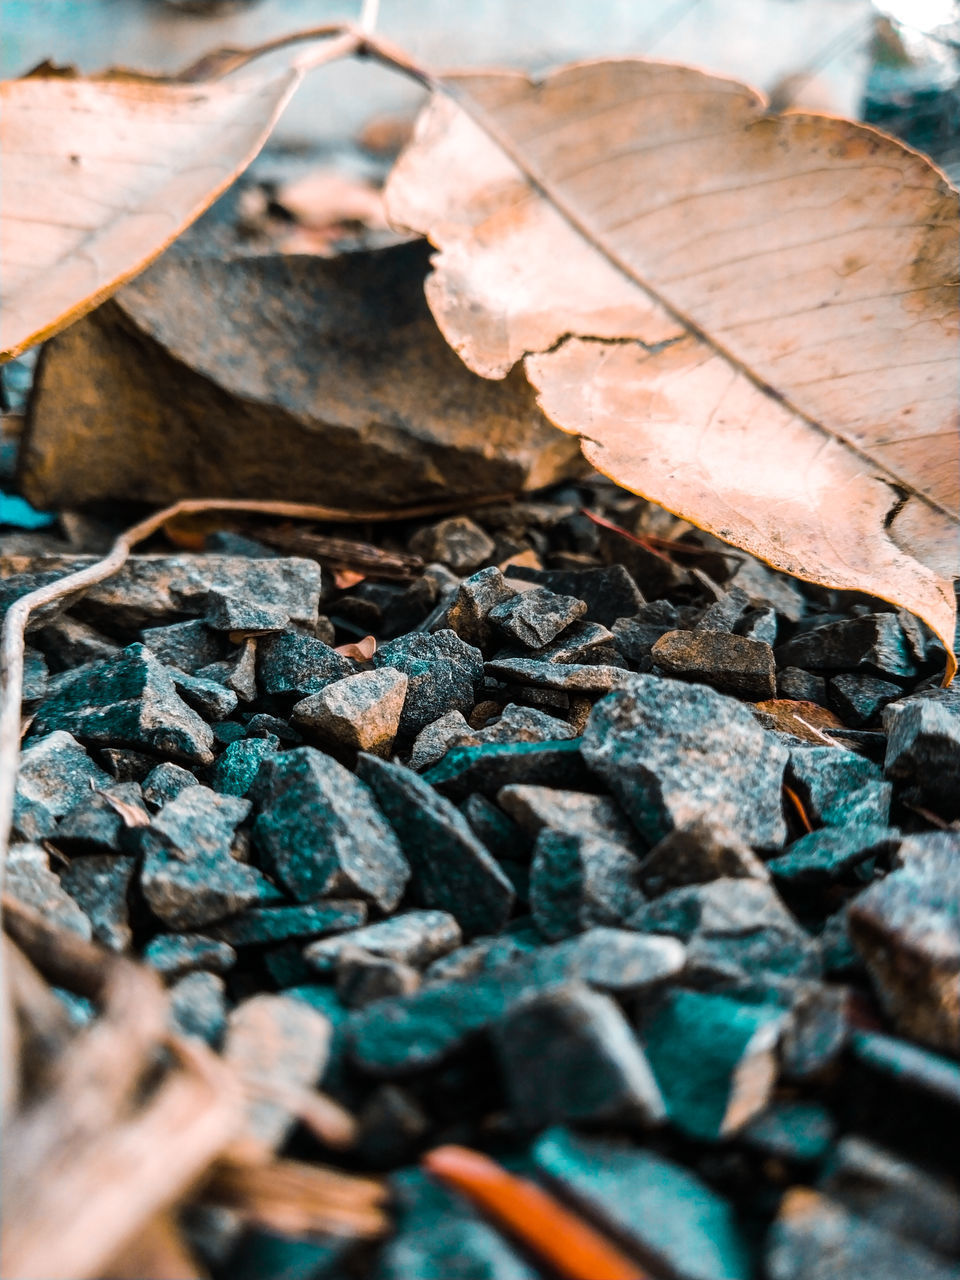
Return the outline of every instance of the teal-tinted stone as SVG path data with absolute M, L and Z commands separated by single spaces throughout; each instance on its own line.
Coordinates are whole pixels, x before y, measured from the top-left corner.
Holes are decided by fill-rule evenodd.
M 132 940 L 128 903 L 130 887 L 136 868 L 136 858 L 127 856 L 107 854 L 95 854 L 73 858 L 69 865 L 59 870 L 60 884 L 90 920 L 94 938 L 112 951 L 122 952 L 127 950 Z
M 516 565 L 509 566 L 507 579 L 538 583 L 554 592 L 575 597 L 586 602 L 588 618 L 609 627 L 619 618 L 633 616 L 644 604 L 643 596 L 627 570 L 620 563 L 578 570 L 545 570 Z
M 558 663 L 530 658 L 495 658 L 484 665 L 487 674 L 505 682 L 574 694 L 597 695 L 605 694 L 629 682 L 631 673 L 628 669 L 606 664 L 590 664 Z
M 469 982 L 451 981 L 425 986 L 411 996 L 377 1001 L 352 1016 L 348 1029 L 348 1042 L 353 1059 L 372 1074 L 390 1075 L 421 1070 L 440 1061 L 471 1038 L 488 1029 L 514 1001 L 535 988 L 577 978 L 592 987 L 615 992 L 637 992 L 663 982 L 683 968 L 685 950 L 672 939 L 647 938 L 624 930 L 597 928 L 565 941 L 471 975 Z
M 809 671 L 825 672 L 857 670 L 881 676 L 908 677 L 916 674 L 916 665 L 896 613 L 879 613 L 858 617 L 840 619 L 798 634 L 776 650 L 777 661 L 780 666 L 794 665 Z
M 874 857 L 891 855 L 903 839 L 899 830 L 880 825 L 863 826 L 825 827 L 802 836 L 791 845 L 786 853 L 772 860 L 767 864 L 772 875 L 779 881 L 803 883 L 826 883 L 844 876 L 862 862 Z
M 750 1121 L 740 1136 L 748 1145 L 766 1155 L 797 1163 L 812 1163 L 820 1160 L 827 1154 L 834 1140 L 836 1127 L 829 1112 L 818 1103 L 797 1101 L 777 1102 Z
M 531 844 L 529 839 L 515 822 L 495 804 L 478 793 L 472 793 L 461 806 L 462 813 L 481 841 L 498 861 L 519 864 L 527 862 L 530 856 Z
M 534 1270 L 514 1249 L 506 1237 L 483 1220 L 462 1197 L 445 1190 L 416 1169 L 410 1169 L 394 1176 L 391 1181 L 397 1207 L 397 1232 L 383 1247 L 372 1269 L 371 1280 L 539 1280 L 541 1272 Z
M 880 768 L 871 761 L 851 751 L 826 746 L 797 748 L 791 751 L 785 780 L 797 793 L 811 822 L 817 825 L 837 827 L 848 825 L 886 825 L 888 819 L 891 789 L 882 779 Z
M 393 909 L 399 901 L 411 873 L 394 832 L 378 810 L 368 788 L 333 758 L 306 746 L 266 758 L 259 772 L 255 792 L 263 807 L 254 825 L 254 839 L 272 872 L 297 901 L 310 901 L 334 889 L 374 900 L 385 912 Z
M 685 1169 L 650 1151 L 579 1136 L 557 1127 L 544 1133 L 531 1150 L 538 1170 L 593 1217 L 632 1245 L 639 1259 L 653 1273 L 681 1277 L 685 1280 L 752 1280 L 756 1271 L 748 1243 L 730 1203 Z
M 582 740 L 582 756 L 595 776 L 603 780 L 648 843 L 656 844 L 673 830 L 702 820 L 723 826 L 752 846 L 777 849 L 787 836 L 782 810 L 781 789 L 787 750 L 767 736 L 747 706 L 704 685 L 684 683 L 648 675 L 632 675 L 626 685 L 598 702 L 591 713 Z
M 818 1189 L 843 1204 L 849 1210 L 900 1236 L 916 1241 L 949 1256 L 960 1254 L 960 1195 L 955 1184 L 904 1158 L 900 1154 L 852 1133 L 838 1142 L 818 1181 Z
M 197 1037 L 214 1047 L 220 1043 L 226 1026 L 226 997 L 224 980 L 212 972 L 199 970 L 187 974 L 172 986 L 169 993 L 171 1019 L 174 1029 L 183 1035 Z
M 189 770 L 170 762 L 164 762 L 151 770 L 143 780 L 142 789 L 144 799 L 156 809 L 176 798 L 185 788 L 197 786 L 197 779 Z
M 392 667 L 408 676 L 407 692 L 398 732 L 402 738 L 411 739 L 428 724 L 451 710 L 467 713 L 472 709 L 483 675 L 483 659 L 479 650 L 466 643 L 453 631 L 446 629 L 430 635 L 414 632 L 391 641 L 379 648 L 373 658 L 375 668 Z
M 195 675 L 190 675 L 170 667 L 175 687 L 186 703 L 193 707 L 206 719 L 216 721 L 223 720 L 237 708 L 239 700 L 236 692 L 218 681 Z
M 591 835 L 575 835 L 544 828 L 538 837 L 530 870 L 529 888 L 531 911 L 538 928 L 547 940 L 556 941 L 595 925 L 619 925 L 646 903 L 639 886 L 639 862 L 631 850 L 611 840 Z
M 785 1197 L 778 1217 L 770 1229 L 765 1255 L 765 1275 L 771 1280 L 867 1280 L 960 1280 L 960 1268 L 952 1261 L 870 1222 L 827 1197 L 799 1187 Z
M 459 802 L 475 791 L 490 799 L 502 788 L 513 783 L 555 786 L 575 790 L 592 790 L 596 784 L 587 770 L 580 753 L 580 739 L 526 743 L 494 743 L 471 747 L 456 747 L 447 752 L 442 761 L 422 775 L 424 780 L 449 799 Z
M 175 980 L 192 971 L 202 969 L 217 973 L 227 972 L 236 962 L 236 952 L 224 941 L 200 934 L 159 934 L 147 944 L 142 954 L 143 960 L 168 980 Z
M 248 598 L 214 590 L 208 593 L 204 620 L 213 630 L 227 633 L 240 632 L 259 634 L 281 631 L 289 624 L 289 613 L 281 607 L 254 601 Z
M 373 956 L 420 968 L 457 947 L 463 938 L 455 917 L 441 910 L 422 909 L 402 912 L 362 928 L 314 943 L 304 951 L 304 957 L 316 973 L 332 973 L 337 969 L 339 958 L 344 949 L 359 950 Z
M 72 855 L 80 851 L 103 853 L 118 853 L 128 851 L 130 826 L 112 801 L 138 814 L 145 823 L 149 818 L 139 784 L 135 782 L 116 783 L 103 791 L 90 791 L 59 821 L 52 837 L 58 848 Z
M 156 836 L 147 831 L 143 843 L 144 855 L 140 880 L 144 896 L 154 915 L 172 929 L 194 929 L 236 914 L 259 900 L 264 878 L 255 868 L 239 862 L 226 853 L 199 853 L 185 860 L 178 851 L 166 847 Z
M 266 945 L 296 938 L 313 938 L 356 928 L 365 924 L 368 906 L 364 902 L 344 899 L 297 906 L 250 908 L 235 919 L 226 921 L 213 927 L 212 931 L 215 936 L 234 946 Z
M 782 1009 L 771 1006 L 742 1004 L 723 996 L 678 989 L 667 994 L 662 1005 L 642 1026 L 642 1042 L 665 1099 L 671 1122 L 687 1136 L 713 1141 L 739 1129 L 767 1105 L 776 1077 L 775 1048 L 786 1018 Z
M 168 625 L 142 629 L 141 636 L 144 644 L 165 664 L 192 675 L 202 668 L 218 661 L 224 657 L 224 639 L 215 633 L 202 621 L 194 619 Z
M 213 736 L 209 726 L 177 695 L 172 674 L 143 644 L 131 644 L 115 658 L 91 664 L 82 677 L 68 683 L 41 704 L 32 727 L 37 737 L 62 728 L 84 741 L 145 749 L 191 763 L 211 764 Z
M 818 977 L 821 968 L 818 944 L 795 920 L 772 885 L 766 881 L 725 877 L 703 884 L 690 885 L 671 890 L 634 913 L 627 922 L 630 927 L 646 932 L 669 934 L 689 943 L 691 966 L 704 974 L 723 975 L 733 978 L 754 975 L 793 977 Z
M 276 986 L 282 990 L 301 984 L 309 984 L 315 975 L 302 956 L 303 947 L 302 942 L 285 942 L 264 952 L 262 959 L 265 967 Z
M 609 995 L 591 990 L 578 981 L 537 990 L 513 1003 L 506 1015 L 493 1027 L 493 1037 L 512 1113 L 519 1126 L 534 1130 L 556 1122 L 614 1119 L 651 1125 L 662 1122 L 667 1114 L 661 1093 L 634 1033 L 618 1005 Z
M 93 789 L 102 790 L 114 786 L 115 780 L 95 764 L 84 748 L 67 732 L 58 730 L 41 738 L 33 737 L 21 753 L 15 796 L 13 822 L 14 830 L 29 839 L 41 839 L 52 834 L 58 819 L 90 795 Z
M 850 1047 L 855 1058 L 867 1067 L 902 1086 L 908 1086 L 927 1093 L 948 1103 L 953 1107 L 960 1108 L 960 1065 L 954 1060 L 900 1038 L 876 1032 L 855 1032 L 851 1038 Z
M 341 1269 L 341 1261 L 352 1246 L 352 1242 L 332 1237 L 321 1239 L 278 1235 L 259 1229 L 246 1232 L 237 1243 L 225 1270 L 232 1280 L 328 1280 L 339 1280 L 345 1274 Z
M 884 726 L 888 734 L 884 768 L 887 776 L 915 787 L 921 801 L 949 820 L 960 816 L 960 705 L 951 697 L 910 699 L 901 704 L 893 704 L 884 714 Z M 953 690 L 936 690 L 948 696 Z
M 39 913 L 53 926 L 74 933 L 87 940 L 93 936 L 91 922 L 80 906 L 65 890 L 58 875 L 51 869 L 49 856 L 45 848 L 32 844 L 14 844 L 8 850 L 6 863 L 5 892 L 21 903 Z
M 504 809 L 531 838 L 536 838 L 546 828 L 568 835 L 597 837 L 630 849 L 639 857 L 646 848 L 620 806 L 609 796 L 561 790 L 553 786 L 511 785 L 503 788 L 497 795 L 497 805 Z
M 35 702 L 41 700 L 45 695 L 48 684 L 48 669 L 42 653 L 28 646 L 24 650 L 23 665 L 22 700 L 26 702 Z
M 448 911 L 455 917 L 467 937 L 498 932 L 509 918 L 515 897 L 511 882 L 451 801 L 447 800 L 410 769 L 362 753 L 358 761 L 357 776 L 370 787 L 380 807 L 397 836 L 412 872 L 410 891 L 415 901 L 425 907 Z
M 164 842 L 188 858 L 200 855 L 229 855 L 237 826 L 249 815 L 251 802 L 242 798 L 222 796 L 201 784 L 183 789 L 165 804 L 151 822 L 150 832 L 161 837 Z
M 216 721 L 211 727 L 216 742 L 222 745 L 228 745 L 242 739 L 248 731 L 245 726 L 233 720 Z
M 257 683 L 264 694 L 289 703 L 300 700 L 318 691 L 327 685 L 356 671 L 357 665 L 317 638 L 298 632 L 289 632 L 270 636 L 258 642 L 256 660 Z
M 907 859 L 904 865 L 868 887 L 849 904 L 847 918 L 850 937 L 862 958 L 879 997 L 899 1031 L 930 1045 L 955 1053 L 960 1051 L 960 1011 L 957 1006 L 958 971 L 960 963 L 960 835 L 943 832 L 953 847 L 936 848 Z
M 245 738 L 231 742 L 215 762 L 209 773 L 210 784 L 214 790 L 224 795 L 246 796 L 251 788 L 263 761 L 277 752 L 280 744 L 276 737 L 269 734 L 265 737 Z
M 830 680 L 830 702 L 845 724 L 852 728 L 866 728 L 887 704 L 901 697 L 903 692 L 900 686 L 873 676 L 861 674 L 842 673 Z

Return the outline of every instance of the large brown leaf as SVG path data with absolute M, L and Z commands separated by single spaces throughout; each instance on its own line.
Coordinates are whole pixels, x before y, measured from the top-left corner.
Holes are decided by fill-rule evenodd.
M 951 579 L 958 569 L 957 296 L 958 195 L 927 159 L 872 129 L 828 116 L 766 113 L 762 98 L 742 84 L 678 66 L 627 60 L 575 64 L 536 84 L 515 73 L 460 74 L 444 78 L 388 184 L 388 207 L 396 223 L 427 233 L 439 250 L 426 292 L 441 329 L 469 366 L 486 377 L 501 377 L 521 359 L 549 418 L 582 438 L 587 459 L 617 481 L 792 574 L 836 587 L 862 590 L 912 609 L 953 649 L 955 608 Z
M 164 79 L 120 71 L 86 79 L 47 66 L 24 78 L 0 83 L 0 151 L 3 157 L 3 180 L 0 192 L 0 360 L 9 359 L 88 312 L 151 261 L 224 190 L 256 156 L 309 65 L 349 50 L 355 42 L 348 35 L 321 47 L 321 54 L 303 51 L 268 71 L 244 71 L 219 79 L 268 49 L 218 52 L 176 77 Z

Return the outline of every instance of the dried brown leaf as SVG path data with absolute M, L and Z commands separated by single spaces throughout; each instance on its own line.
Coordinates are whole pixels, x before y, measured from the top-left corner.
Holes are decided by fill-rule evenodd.
M 387 209 L 398 224 L 428 234 L 440 251 L 426 292 L 441 329 L 472 370 L 499 379 L 521 360 L 549 418 L 580 436 L 588 460 L 619 483 L 787 572 L 835 587 L 861 590 L 907 607 L 926 621 L 952 651 L 956 611 L 951 581 L 958 568 L 957 308 L 958 194 L 926 158 L 869 127 L 826 116 L 768 113 L 762 98 L 742 84 L 676 65 L 622 60 L 574 64 L 536 83 L 516 73 L 457 74 L 443 79 L 387 186 Z
M 277 1160 L 267 1163 L 232 1159 L 226 1154 L 215 1165 L 202 1193 L 207 1201 L 237 1211 L 250 1222 L 283 1233 L 323 1232 L 360 1238 L 375 1238 L 385 1231 L 388 1224 L 383 1208 L 388 1195 L 382 1183 L 319 1166 L 288 1160 Z
M 84 315 L 152 261 L 185 227 L 195 220 L 255 157 L 316 54 L 292 56 L 280 70 L 249 72 L 222 80 L 213 78 L 242 67 L 268 47 L 252 50 L 220 51 L 177 78 L 165 79 L 121 71 L 87 78 L 44 67 L 26 78 L 0 83 L 0 146 L 5 160 L 0 216 L 0 359 L 8 359 Z M 354 50 L 357 37 L 344 35 L 323 47 L 330 57 Z M 293 44 L 303 33 L 278 43 Z
M 98 789 L 94 787 L 94 791 L 101 796 L 120 817 L 127 828 L 145 827 L 150 825 L 150 815 L 146 811 L 107 792 Z
M 369 635 L 356 642 L 349 642 L 337 647 L 336 651 L 346 657 L 362 662 L 370 661 L 376 652 L 377 644 L 375 636 Z

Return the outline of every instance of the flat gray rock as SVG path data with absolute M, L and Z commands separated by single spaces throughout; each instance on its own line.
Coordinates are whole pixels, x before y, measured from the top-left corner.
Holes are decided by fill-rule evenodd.
M 785 839 L 786 827 L 782 812 L 781 789 L 787 750 L 764 733 L 746 706 L 705 686 L 677 682 L 644 675 L 632 675 L 623 688 L 600 701 L 592 711 L 580 748 L 588 767 L 605 782 L 645 838 L 653 845 L 673 830 L 701 819 L 724 825 L 750 845 L 777 849 Z
M 334 682 L 295 705 L 290 716 L 294 723 L 349 751 L 364 751 L 386 757 L 390 755 L 398 730 L 408 687 L 408 675 L 389 667 L 380 670 L 359 672 Z
M 5 874 L 5 891 L 18 901 L 38 912 L 51 924 L 89 940 L 92 936 L 91 921 L 81 907 L 63 887 L 58 876 L 50 869 L 48 853 L 41 846 L 30 844 L 13 844 L 7 852 Z
M 960 964 L 960 861 L 955 850 L 943 849 L 913 858 L 859 894 L 847 910 L 849 936 L 866 965 L 879 997 L 900 1031 L 930 1045 L 954 1053 L 960 1052 L 960 1004 L 957 993 Z
M 578 983 L 568 983 L 526 996 L 515 1002 L 502 1020 L 494 1026 L 493 1037 L 513 1116 L 520 1126 L 533 1129 L 560 1122 L 615 1120 L 652 1125 L 664 1121 L 667 1112 L 659 1089 L 639 1043 L 618 1005 L 608 996 Z
M 82 615 L 96 624 L 134 629 L 149 627 L 188 615 L 203 616 L 210 590 L 218 590 L 253 601 L 283 608 L 294 622 L 307 626 L 316 623 L 322 573 L 316 561 L 294 557 L 267 559 L 214 554 L 133 555 L 117 573 L 86 591 L 81 606 Z M 21 573 L 42 570 L 56 570 L 59 575 L 94 564 L 96 557 L 77 555 L 10 557 L 5 561 L 11 572 Z
M 798 1187 L 787 1194 L 768 1236 L 765 1260 L 766 1273 L 771 1280 L 894 1280 L 959 1280 L 960 1266 L 918 1245 L 910 1243 L 854 1214 L 827 1197 Z
M 455 918 L 448 912 L 436 910 L 411 910 L 382 921 L 346 932 L 338 936 L 312 943 L 304 952 L 305 959 L 316 972 L 323 974 L 334 972 L 340 952 L 348 946 L 379 956 L 421 968 L 458 947 L 462 939 L 461 930 Z
M 21 752 L 13 813 L 13 829 L 29 839 L 41 839 L 52 834 L 58 820 L 90 795 L 92 788 L 105 789 L 114 785 L 115 780 L 98 766 L 71 734 L 61 729 L 30 740 Z

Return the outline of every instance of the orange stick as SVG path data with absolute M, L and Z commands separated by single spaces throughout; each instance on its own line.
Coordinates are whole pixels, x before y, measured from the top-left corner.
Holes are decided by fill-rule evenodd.
M 814 829 L 807 814 L 804 806 L 800 798 L 792 788 L 783 783 L 783 792 L 791 803 L 801 824 L 807 833 L 811 833 Z
M 494 1220 L 495 1224 L 505 1228 L 568 1280 L 650 1280 L 646 1273 L 599 1232 L 532 1181 L 511 1174 L 485 1155 L 464 1147 L 448 1145 L 427 1152 L 422 1162 L 424 1168 L 445 1184 L 462 1194 Z

